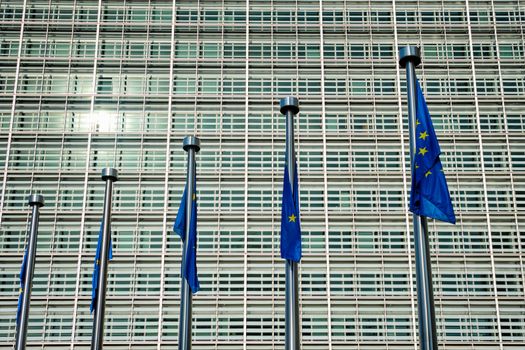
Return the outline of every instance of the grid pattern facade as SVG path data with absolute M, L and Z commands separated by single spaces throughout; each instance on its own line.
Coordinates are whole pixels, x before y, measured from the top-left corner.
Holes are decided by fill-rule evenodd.
M 404 70 L 397 66 L 398 47 L 408 44 L 421 46 L 423 63 L 418 70 L 443 152 L 442 158 L 458 220 L 456 226 L 429 221 L 438 339 L 442 349 L 523 349 L 525 345 L 524 242 L 520 232 L 525 232 L 525 1 L 425 1 L 268 0 L 72 1 L 0 0 L 0 156 L 2 205 L 0 209 L 0 349 L 11 349 L 14 342 L 19 271 L 29 216 L 28 193 L 41 192 L 47 200 L 41 218 L 28 337 L 28 349 L 89 349 L 92 320 L 89 310 L 92 268 L 105 188 L 99 171 L 108 165 L 119 169 L 120 181 L 115 184 L 112 232 L 114 259 L 109 265 L 105 349 L 172 349 L 177 343 L 181 245 L 171 228 L 184 187 L 186 155 L 181 146 L 184 135 L 199 135 L 203 147 L 197 158 L 199 209 L 199 271 L 202 290 L 193 298 L 193 349 L 279 349 L 284 345 L 284 265 L 279 255 L 280 206 L 284 156 L 284 119 L 278 109 L 278 100 L 287 95 L 299 96 L 301 111 L 295 122 L 303 232 L 303 259 L 299 266 L 303 349 L 417 349 L 417 309 L 411 216 L 407 211 L 408 187 L 410 180 Z

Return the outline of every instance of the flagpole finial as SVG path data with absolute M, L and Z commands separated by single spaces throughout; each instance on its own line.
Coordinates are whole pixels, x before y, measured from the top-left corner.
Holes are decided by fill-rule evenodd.
M 36 205 L 36 206 L 40 207 L 44 206 L 44 198 L 42 195 L 36 194 L 30 194 L 28 198 L 28 205 L 32 206 Z
M 196 152 L 199 152 L 200 148 L 200 140 L 198 137 L 194 136 L 186 136 L 183 140 L 183 148 L 185 151 L 189 151 L 190 148 L 194 148 Z
M 415 46 L 406 45 L 399 50 L 399 63 L 402 68 L 405 68 L 407 61 L 411 61 L 416 66 L 418 66 L 421 62 L 421 51 L 419 47 Z
M 299 113 L 299 102 L 297 98 L 293 96 L 289 96 L 282 98 L 280 101 L 280 111 L 284 116 L 288 110 L 291 110 L 293 114 L 295 114 Z
M 107 167 L 103 169 L 101 174 L 102 180 L 106 181 L 107 180 L 117 181 L 118 179 L 118 172 L 116 169 Z

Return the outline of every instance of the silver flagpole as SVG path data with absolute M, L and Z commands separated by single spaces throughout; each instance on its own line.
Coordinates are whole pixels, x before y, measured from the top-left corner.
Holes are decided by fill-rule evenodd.
M 426 217 L 413 214 L 414 239 L 416 270 L 416 277 L 418 308 L 419 337 L 421 350 L 438 350 L 437 340 L 432 278 L 430 252 L 428 238 L 428 229 Z M 413 160 L 416 154 L 416 105 L 417 101 L 416 90 L 416 78 L 415 67 L 421 63 L 420 52 L 420 48 L 413 46 L 405 46 L 399 50 L 399 62 L 400 66 L 406 68 L 407 82 L 407 95 L 409 122 L 411 167 L 411 173 L 415 174 L 414 164 Z
M 39 208 L 44 206 L 44 196 L 34 194 L 29 196 L 28 203 L 32 208 L 32 215 L 29 239 L 27 251 L 27 264 L 25 272 L 25 283 L 24 290 L 19 291 L 23 294 L 19 322 L 17 329 L 16 342 L 15 350 L 25 350 L 26 346 L 27 330 L 28 317 L 29 315 L 30 301 L 36 254 L 39 219 Z
M 185 265 L 186 257 L 190 248 L 188 244 L 188 240 L 192 210 L 193 195 L 195 194 L 194 182 L 196 174 L 196 162 L 195 158 L 196 154 L 200 149 L 200 139 L 194 136 L 186 136 L 183 141 L 183 149 L 188 153 L 187 164 L 187 176 L 186 181 L 187 185 L 186 200 L 186 214 L 185 237 L 183 244 L 183 250 L 181 271 L 184 271 Z M 192 346 L 192 335 L 191 331 L 192 325 L 192 295 L 189 283 L 183 275 L 181 277 L 181 296 L 180 305 L 178 350 L 190 350 Z
M 91 350 L 102 350 L 103 348 L 104 325 L 105 307 L 105 300 L 107 284 L 108 261 L 110 240 L 111 224 L 112 191 L 113 183 L 118 180 L 118 171 L 113 168 L 104 168 L 102 171 L 102 180 L 106 181 L 104 204 L 104 211 L 102 233 L 102 244 L 100 252 L 100 268 L 98 278 L 98 290 L 95 303 L 92 340 L 91 345 Z
M 301 348 L 300 339 L 301 329 L 300 331 L 299 308 L 298 279 L 298 267 L 296 262 L 287 259 L 285 263 L 285 281 L 286 285 L 285 300 L 285 350 L 298 350 Z M 294 117 L 299 111 L 299 103 L 297 98 L 289 96 L 280 100 L 280 112 L 286 117 L 286 164 L 288 168 L 290 182 L 292 190 L 292 196 L 294 190 L 293 181 L 296 169 L 295 164 L 294 133 Z

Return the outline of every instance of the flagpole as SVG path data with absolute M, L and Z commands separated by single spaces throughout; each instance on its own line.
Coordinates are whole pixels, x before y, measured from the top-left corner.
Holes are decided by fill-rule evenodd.
M 113 182 L 118 181 L 118 171 L 113 168 L 104 168 L 101 175 L 102 180 L 106 182 L 105 188 L 104 207 L 102 234 L 102 242 L 100 254 L 98 281 L 98 289 L 95 302 L 94 313 L 93 330 L 91 346 L 91 350 L 103 350 L 104 325 L 105 307 L 105 300 L 107 284 L 108 260 L 110 240 L 112 197 Z
M 429 247 L 427 218 L 413 214 L 414 241 L 415 251 L 416 277 L 418 308 L 418 314 L 420 350 L 438 350 L 436 328 L 435 313 L 431 267 L 430 251 Z M 417 101 L 416 92 L 416 78 L 415 67 L 421 63 L 420 50 L 417 46 L 405 46 L 399 50 L 399 63 L 401 67 L 406 68 L 407 84 L 407 97 L 409 121 L 410 144 L 411 166 L 411 174 L 415 174 L 414 164 L 413 160 L 416 154 L 416 105 Z
M 186 182 L 187 186 L 186 199 L 186 222 L 183 243 L 182 263 L 181 271 L 185 270 L 186 257 L 190 248 L 188 241 L 192 211 L 193 197 L 195 193 L 196 162 L 195 158 L 196 154 L 200 149 L 200 139 L 194 136 L 186 136 L 183 141 L 183 149 L 188 153 L 187 164 L 187 173 Z M 180 350 L 190 350 L 192 346 L 192 335 L 191 331 L 192 325 L 192 295 L 189 283 L 183 275 L 181 275 L 181 291 L 178 348 Z
M 298 269 L 297 262 L 287 259 L 285 262 L 285 281 L 286 285 L 285 300 L 285 350 L 300 350 L 300 334 L 299 309 L 298 280 Z M 299 111 L 299 104 L 298 99 L 292 96 L 284 97 L 280 102 L 280 112 L 286 117 L 286 164 L 288 168 L 290 185 L 292 190 L 292 196 L 294 195 L 293 190 L 294 190 L 293 181 L 296 170 L 295 166 L 294 131 L 294 117 Z
M 29 239 L 27 251 L 27 264 L 24 279 L 25 283 L 23 292 L 19 323 L 17 328 L 16 343 L 15 350 L 25 350 L 26 346 L 27 330 L 27 326 L 29 313 L 32 284 L 36 254 L 39 219 L 39 208 L 44 206 L 44 199 L 43 195 L 33 194 L 28 197 L 28 203 L 32 208 L 32 215 Z

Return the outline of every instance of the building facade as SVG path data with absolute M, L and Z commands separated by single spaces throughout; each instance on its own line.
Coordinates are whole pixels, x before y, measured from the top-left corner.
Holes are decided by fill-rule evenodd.
M 194 297 L 193 328 L 194 349 L 281 349 L 284 337 L 284 265 L 279 253 L 280 207 L 284 158 L 284 117 L 279 113 L 278 100 L 290 94 L 299 97 L 301 110 L 295 122 L 303 233 L 303 259 L 299 266 L 303 349 L 333 349 L 392 350 L 417 349 L 417 309 L 411 216 L 406 210 L 410 180 L 404 70 L 398 66 L 398 48 L 409 43 L 422 48 L 422 65 L 417 69 L 443 152 L 442 159 L 458 220 L 457 226 L 429 221 L 438 337 L 442 349 L 523 349 L 525 345 L 525 283 L 523 261 L 525 222 L 525 0 L 399 1 L 296 0 L 202 1 L 5 0 L 0 2 L 0 156 L 2 203 L 0 207 L 0 350 L 13 348 L 19 272 L 29 217 L 27 194 L 39 191 L 46 199 L 41 218 L 28 338 L 29 349 L 89 349 L 92 321 L 89 311 L 92 268 L 105 188 L 99 173 L 106 165 L 119 169 L 121 179 L 115 184 L 112 232 L 114 259 L 110 262 L 105 349 L 173 349 L 177 343 L 181 245 L 171 228 L 184 187 L 186 153 L 181 149 L 184 135 L 199 135 L 203 146 L 197 157 L 199 208 L 198 265 L 202 290 Z

